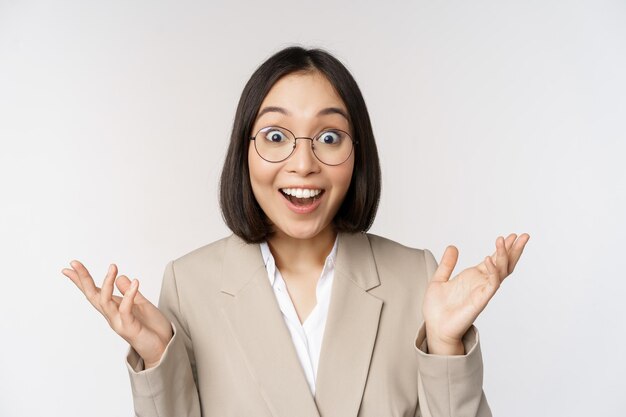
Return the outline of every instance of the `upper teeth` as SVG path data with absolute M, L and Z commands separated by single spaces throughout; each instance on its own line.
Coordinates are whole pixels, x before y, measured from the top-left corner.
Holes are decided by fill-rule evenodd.
M 297 197 L 298 198 L 307 198 L 314 197 L 320 194 L 322 190 L 318 189 L 312 189 L 290 188 L 283 188 L 282 190 L 285 194 Z

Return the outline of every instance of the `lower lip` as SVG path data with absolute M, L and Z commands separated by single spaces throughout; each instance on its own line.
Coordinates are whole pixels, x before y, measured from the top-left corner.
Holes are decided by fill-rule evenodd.
M 280 193 L 288 208 L 292 211 L 298 214 L 307 214 L 312 212 L 317 209 L 317 208 L 321 203 L 323 196 L 325 192 L 322 193 L 319 198 L 309 205 L 305 206 L 300 206 L 293 204 L 290 200 L 286 198 L 284 194 L 279 190 L 278 192 Z

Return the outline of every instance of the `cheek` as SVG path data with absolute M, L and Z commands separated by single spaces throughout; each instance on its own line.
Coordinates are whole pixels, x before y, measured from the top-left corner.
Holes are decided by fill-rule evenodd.
M 253 194 L 258 203 L 261 203 L 260 199 L 261 195 L 259 188 L 260 188 L 262 181 L 262 173 L 258 162 L 254 157 L 253 152 L 255 152 L 254 148 L 250 146 L 248 156 L 248 163 L 250 179 Z
M 275 176 L 276 167 L 262 160 L 257 154 L 253 146 L 250 146 L 248 153 L 248 163 L 250 174 L 250 179 L 253 192 L 258 202 L 268 191 L 267 187 L 272 188 Z
M 342 168 L 340 172 L 338 172 L 338 176 L 341 180 L 341 187 L 346 193 L 351 182 L 354 170 L 354 159 L 352 158 L 343 165 L 339 166 Z

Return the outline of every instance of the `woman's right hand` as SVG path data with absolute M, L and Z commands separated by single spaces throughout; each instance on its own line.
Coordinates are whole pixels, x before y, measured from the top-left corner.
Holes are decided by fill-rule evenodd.
M 107 320 L 111 328 L 130 344 L 143 359 L 145 364 L 145 370 L 154 367 L 159 362 L 169 342 L 173 336 L 172 327 L 169 319 L 154 305 L 138 291 L 139 281 L 133 278 L 132 283 L 127 276 L 121 275 L 117 279 L 117 266 L 112 263 L 100 289 L 96 286 L 93 279 L 86 268 L 81 262 L 75 260 L 69 263 L 73 269 L 65 268 L 61 271 L 81 290 L 88 300 Z M 114 280 L 123 297 L 113 295 Z

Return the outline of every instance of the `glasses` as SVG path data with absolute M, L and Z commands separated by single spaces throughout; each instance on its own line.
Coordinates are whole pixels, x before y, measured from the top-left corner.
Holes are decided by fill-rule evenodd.
M 289 130 L 285 128 L 277 126 L 269 126 L 260 129 L 255 135 L 248 139 L 254 141 L 256 151 L 261 158 L 269 162 L 275 163 L 284 161 L 292 155 L 295 150 L 297 139 L 306 139 L 311 140 L 311 147 L 314 154 L 317 159 L 324 164 L 333 166 L 342 164 L 350 157 L 354 146 L 359 141 L 353 141 L 347 132 L 337 129 L 326 129 L 316 135 L 315 138 L 303 137 L 297 137 Z

